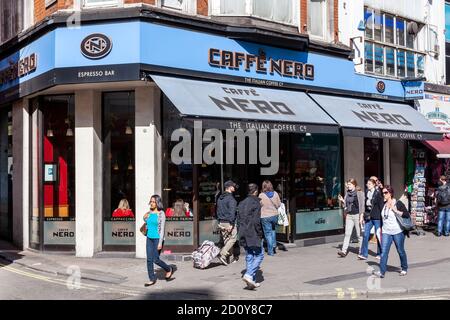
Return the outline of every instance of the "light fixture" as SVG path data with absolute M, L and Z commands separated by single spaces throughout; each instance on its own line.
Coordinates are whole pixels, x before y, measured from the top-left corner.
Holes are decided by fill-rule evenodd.
M 69 127 L 66 132 L 66 136 L 71 137 L 74 135 L 73 130 Z
M 133 166 L 131 162 L 130 162 L 128 166 L 128 170 L 133 170 Z
M 117 161 L 116 161 L 113 167 L 113 170 L 118 171 L 119 169 L 119 167 Z
M 54 135 L 53 130 L 51 128 L 51 124 L 49 124 L 49 129 L 47 131 L 47 135 L 46 133 L 47 137 L 53 137 Z
M 131 126 L 127 123 L 126 129 L 125 132 L 126 135 L 132 135 L 133 133 Z

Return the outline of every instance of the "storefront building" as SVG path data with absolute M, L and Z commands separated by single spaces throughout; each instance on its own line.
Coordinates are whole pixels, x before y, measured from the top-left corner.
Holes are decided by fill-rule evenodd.
M 9 110 L 12 117 L 11 134 L 0 132 L 12 151 L 7 160 L 0 158 L 3 185 L 5 163 L 14 164 L 11 190 L 4 194 L 13 195 L 12 238 L 18 245 L 38 250 L 68 250 L 89 257 L 101 250 L 132 250 L 139 257 L 145 256 L 145 238 L 138 232 L 152 194 L 162 194 L 167 218 L 165 252 L 189 252 L 205 239 L 218 240 L 214 210 L 216 198 L 224 181 L 233 178 L 240 186 L 235 198 L 244 199 L 246 183 L 271 180 L 281 194 L 290 214 L 290 227 L 278 230 L 281 241 L 299 241 L 304 245 L 324 242 L 343 233 L 343 216 L 336 197 L 344 192 L 344 180 L 353 177 L 362 185 L 369 175 L 378 175 L 386 184 L 403 185 L 405 177 L 406 141 L 441 140 L 443 136 L 412 105 L 411 99 L 423 93 L 423 82 L 405 83 L 356 74 L 348 50 L 332 50 L 310 45 L 308 38 L 300 35 L 287 45 L 274 35 L 263 35 L 256 30 L 249 38 L 247 29 L 232 30 L 225 25 L 192 19 L 175 20 L 171 14 L 155 11 L 159 14 L 137 15 L 107 22 L 101 14 L 83 22 L 80 28 L 67 28 L 63 18 L 55 20 L 54 24 L 36 31 L 26 45 L 6 51 L 0 62 L 0 110 Z M 179 147 L 180 136 L 192 137 L 191 156 L 179 163 L 173 159 L 174 148 Z M 233 141 L 231 145 L 223 139 L 229 131 L 255 133 L 254 140 Z M 271 166 L 269 155 L 275 139 L 279 141 L 277 157 L 278 170 L 267 175 L 260 173 Z M 262 129 L 278 131 L 280 137 L 268 134 L 269 153 L 263 154 Z M 219 129 L 222 138 L 212 135 L 208 129 Z M 124 204 L 126 199 L 131 211 L 115 209 Z M 212 148 L 211 143 L 217 140 L 221 148 Z M 258 157 L 251 153 L 257 143 Z M 243 159 L 239 157 L 242 150 L 246 151 Z M 220 161 L 209 162 L 208 156 Z

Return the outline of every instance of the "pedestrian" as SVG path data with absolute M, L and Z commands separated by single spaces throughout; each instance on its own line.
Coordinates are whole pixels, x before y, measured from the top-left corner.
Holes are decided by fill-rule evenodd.
M 364 202 L 364 193 L 361 189 L 357 188 L 357 184 L 356 180 L 352 178 L 347 181 L 347 190 L 345 196 L 343 197 L 339 194 L 338 199 L 344 204 L 345 222 L 345 236 L 343 244 L 342 249 L 338 251 L 338 255 L 342 257 L 346 257 L 348 253 L 348 248 L 353 231 L 355 228 L 358 239 L 359 250 L 361 250 L 361 229 L 360 227 L 363 223 L 365 209 Z
M 364 220 L 364 232 L 363 239 L 361 247 L 361 251 L 358 257 L 361 260 L 367 260 L 368 256 L 368 248 L 369 242 L 370 232 L 373 227 L 375 228 L 375 235 L 377 239 L 377 259 L 381 259 L 381 242 L 380 240 L 382 224 L 381 217 L 381 212 L 383 208 L 384 203 L 381 191 L 376 186 L 376 181 L 370 178 L 367 183 L 367 187 L 368 189 L 366 194 Z
M 118 207 L 114 211 L 112 214 L 112 217 L 115 218 L 134 218 L 134 215 L 131 209 L 127 200 L 128 199 L 122 199 L 119 203 Z
M 384 278 L 386 272 L 389 253 L 392 242 L 394 243 L 400 258 L 401 266 L 400 276 L 406 276 L 408 267 L 407 258 L 404 246 L 405 239 L 405 235 L 409 236 L 407 231 L 402 230 L 398 222 L 396 215 L 400 216 L 403 218 L 408 218 L 411 216 L 403 203 L 394 199 L 394 191 L 392 187 L 387 184 L 382 191 L 385 201 L 385 202 L 382 212 L 383 225 L 382 234 L 382 249 L 380 265 L 380 271 L 374 273 L 377 277 Z
M 450 187 L 447 182 L 447 178 L 445 176 L 441 176 L 439 180 L 440 185 L 436 193 L 436 204 L 438 208 L 438 224 L 437 229 L 436 236 L 440 237 L 444 232 L 444 236 L 449 236 L 450 230 Z
M 276 238 L 276 227 L 278 223 L 278 209 L 281 205 L 281 200 L 278 194 L 274 189 L 272 184 L 269 180 L 265 180 L 262 184 L 262 189 L 259 197 L 261 200 L 262 209 L 261 207 L 261 218 L 262 226 L 264 231 L 264 235 L 267 245 L 267 250 L 268 256 L 273 256 L 276 252 L 277 243 Z
M 145 283 L 145 286 L 150 286 L 155 284 L 157 279 L 154 270 L 154 263 L 166 271 L 165 279 L 168 280 L 172 277 L 174 270 L 172 266 L 168 266 L 165 262 L 160 259 L 158 250 L 161 250 L 163 245 L 165 225 L 165 215 L 160 195 L 153 195 L 150 200 L 150 211 L 143 216 L 147 226 L 147 241 L 146 245 L 147 263 L 147 269 L 150 282 Z
M 229 262 L 228 259 L 231 254 L 233 247 L 237 240 L 237 230 L 235 226 L 236 218 L 236 213 L 237 203 L 233 195 L 236 190 L 237 185 L 233 181 L 229 180 L 224 183 L 224 187 L 225 191 L 219 197 L 217 204 L 217 211 L 218 225 L 221 235 L 224 246 L 222 248 L 219 254 L 219 259 L 224 265 L 228 265 Z
M 242 279 L 247 284 L 247 288 L 252 289 L 259 287 L 261 285 L 256 282 L 256 274 L 264 258 L 264 252 L 262 244 L 263 232 L 260 215 L 261 215 L 261 205 L 260 200 L 258 197 L 258 187 L 255 183 L 248 184 L 248 194 L 247 198 L 240 202 L 238 208 L 238 231 L 240 239 L 240 244 L 245 248 L 246 254 L 246 272 Z

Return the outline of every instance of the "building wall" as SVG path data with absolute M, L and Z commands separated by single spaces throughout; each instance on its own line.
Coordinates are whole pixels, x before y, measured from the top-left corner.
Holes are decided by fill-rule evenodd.
M 62 9 L 68 9 L 73 8 L 74 0 L 58 0 L 54 3 L 46 8 L 45 4 L 45 0 L 34 0 L 34 17 L 35 23 L 37 23 L 42 20 L 46 17 Z

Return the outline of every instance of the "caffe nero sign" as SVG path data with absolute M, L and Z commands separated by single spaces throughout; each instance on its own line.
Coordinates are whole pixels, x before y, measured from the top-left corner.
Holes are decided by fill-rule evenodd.
M 111 51 L 112 47 L 112 43 L 111 39 L 107 36 L 103 34 L 99 33 L 94 33 L 84 38 L 81 43 L 81 52 L 86 58 L 95 60 L 97 59 L 101 59 L 107 56 Z

